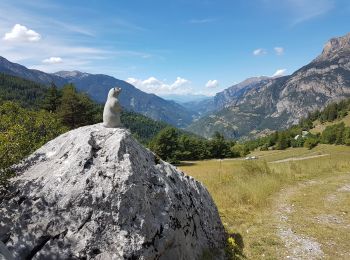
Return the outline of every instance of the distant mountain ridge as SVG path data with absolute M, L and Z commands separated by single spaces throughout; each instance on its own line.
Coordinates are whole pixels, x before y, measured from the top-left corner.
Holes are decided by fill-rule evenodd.
M 36 82 L 47 85 L 53 82 L 60 87 L 68 83 L 73 83 L 79 91 L 83 91 L 90 95 L 91 98 L 100 103 L 104 103 L 110 88 L 117 86 L 122 87 L 122 92 L 120 96 L 120 101 L 123 107 L 127 109 L 144 115 L 156 120 L 166 122 L 174 126 L 182 128 L 191 123 L 195 114 L 194 112 L 172 101 L 168 101 L 153 94 L 146 93 L 136 88 L 132 85 L 126 82 L 107 75 L 99 74 L 92 74 L 76 71 L 61 71 L 53 74 L 47 73 L 37 70 L 29 69 L 19 64 L 13 63 L 2 57 L 0 57 L 0 72 L 11 75 L 16 76 Z
M 62 86 L 68 82 L 64 79 L 56 75 L 43 72 L 38 70 L 30 69 L 29 69 L 22 65 L 15 63 L 9 61 L 3 57 L 0 56 L 0 72 L 14 76 L 16 76 L 42 84 L 48 84 L 52 82 L 53 82 L 58 86 Z
M 262 82 L 273 79 L 273 78 L 265 76 L 261 76 L 259 77 L 255 77 L 249 78 L 224 90 L 220 92 L 216 93 L 216 95 L 212 97 L 208 97 L 202 100 L 197 100 L 186 102 L 181 104 L 186 107 L 191 109 L 196 112 L 200 115 L 206 115 L 211 113 L 215 111 L 218 111 L 232 104 L 238 97 L 243 95 L 246 91 L 255 87 L 259 87 Z
M 214 101 L 215 107 L 220 109 L 206 116 L 201 118 L 190 125 L 187 130 L 206 137 L 211 137 L 215 131 L 220 131 L 230 138 L 250 137 L 255 136 L 260 133 L 265 133 L 273 130 L 282 129 L 298 122 L 300 118 L 305 117 L 310 112 L 324 107 L 330 102 L 345 98 L 350 96 L 350 33 L 342 37 L 334 38 L 327 42 L 321 54 L 307 65 L 301 68 L 289 76 L 257 80 L 251 84 L 246 85 L 242 88 L 233 89 L 229 88 L 215 96 Z
M 120 102 L 126 109 L 140 113 L 153 119 L 166 122 L 177 127 L 184 127 L 192 122 L 192 117 L 194 113 L 173 101 L 169 101 L 159 97 L 154 94 L 149 94 L 142 91 L 125 81 L 117 79 L 111 76 L 100 74 L 92 74 L 75 71 L 76 72 L 60 72 L 53 74 L 62 77 L 70 83 L 72 83 L 76 86 L 78 90 L 86 92 L 97 102 L 104 103 L 108 92 L 111 87 L 119 86 L 123 89 L 120 95 Z

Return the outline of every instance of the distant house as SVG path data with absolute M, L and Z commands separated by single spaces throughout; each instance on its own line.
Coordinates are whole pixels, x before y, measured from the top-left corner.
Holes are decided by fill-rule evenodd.
M 302 137 L 306 137 L 309 133 L 308 131 L 302 131 Z
M 298 140 L 300 138 L 306 138 L 307 136 L 308 134 L 309 136 L 309 132 L 307 131 L 302 131 L 302 133 L 300 136 L 299 134 L 294 137 L 295 140 Z

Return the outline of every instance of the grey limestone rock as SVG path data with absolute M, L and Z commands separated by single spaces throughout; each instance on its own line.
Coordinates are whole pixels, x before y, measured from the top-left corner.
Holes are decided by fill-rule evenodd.
M 205 251 L 217 251 L 218 259 L 222 258 L 225 241 L 225 233 L 216 207 L 210 195 L 203 185 L 178 170 L 173 166 L 156 158 L 153 153 L 143 147 L 133 139 L 129 131 L 121 128 L 104 128 L 101 123 L 76 129 L 66 133 L 49 142 L 14 168 L 17 172 L 17 176 L 11 179 L 6 194 L 0 198 L 0 238 L 16 259 L 199 259 Z

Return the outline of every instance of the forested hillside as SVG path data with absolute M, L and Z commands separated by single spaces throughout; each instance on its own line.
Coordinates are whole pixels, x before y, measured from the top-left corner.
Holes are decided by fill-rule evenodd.
M 281 131 L 277 131 L 267 136 L 250 141 L 244 142 L 245 150 L 250 151 L 259 148 L 260 150 L 277 149 L 282 150 L 291 147 L 306 147 L 311 149 L 320 143 L 327 144 L 346 145 L 350 145 L 350 127 L 345 124 L 343 119 L 347 118 L 350 112 L 350 99 L 346 99 L 339 102 L 335 102 L 328 105 L 321 111 L 318 110 L 310 114 L 305 118 L 301 119 L 298 125 L 294 125 L 286 130 Z
M 7 75 L 3 73 L 0 73 L 0 101 L 14 101 L 24 107 L 31 108 L 38 108 L 40 103 L 43 99 L 47 92 L 47 88 L 43 85 L 27 80 L 18 77 Z

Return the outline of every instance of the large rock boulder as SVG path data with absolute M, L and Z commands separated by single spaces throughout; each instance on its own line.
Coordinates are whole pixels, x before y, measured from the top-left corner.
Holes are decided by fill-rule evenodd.
M 225 241 L 225 232 L 213 200 L 203 185 L 178 170 L 173 166 L 156 158 L 151 152 L 140 145 L 127 130 L 119 128 L 105 128 L 100 124 L 80 128 L 64 134 L 51 141 L 39 149 L 20 164 L 16 166 L 17 176 L 11 180 L 6 193 L 0 200 L 0 238 L 16 259 L 199 259 L 205 252 L 217 250 L 218 258 L 223 257 L 223 249 Z

